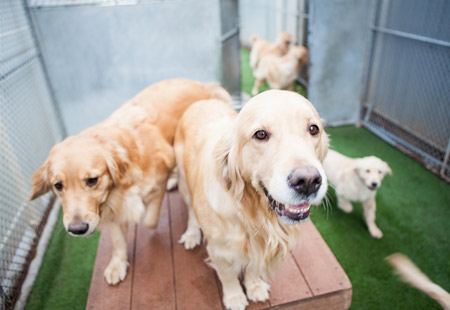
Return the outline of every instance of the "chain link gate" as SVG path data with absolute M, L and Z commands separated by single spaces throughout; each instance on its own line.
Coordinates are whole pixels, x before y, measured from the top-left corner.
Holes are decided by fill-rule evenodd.
M 424 1 L 420 0 L 374 0 L 370 25 L 372 31 L 366 64 L 366 72 L 361 99 L 362 112 L 361 118 L 365 126 L 388 142 L 408 153 L 432 170 L 448 180 L 450 176 L 449 162 L 450 140 L 450 2 L 443 0 Z
M 25 2 L 14 0 L 2 0 L 0 4 L 0 196 L 0 301 L 2 310 L 12 308 L 19 295 L 21 283 L 24 279 L 47 215 L 55 199 L 49 194 L 29 203 L 31 183 L 30 178 L 44 161 L 50 148 L 64 137 L 64 131 L 56 110 L 43 65 L 28 10 Z

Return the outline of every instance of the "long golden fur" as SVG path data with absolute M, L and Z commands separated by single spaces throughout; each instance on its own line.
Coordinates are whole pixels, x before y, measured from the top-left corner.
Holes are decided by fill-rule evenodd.
M 128 223 L 142 221 L 149 228 L 155 227 L 158 221 L 161 203 L 164 195 L 169 171 L 174 166 L 173 141 L 176 126 L 184 111 L 193 103 L 199 100 L 217 97 L 229 100 L 229 95 L 221 87 L 183 79 L 175 79 L 160 82 L 148 87 L 125 104 L 104 121 L 74 136 L 69 137 L 53 147 L 46 161 L 32 177 L 32 188 L 31 201 L 52 189 L 61 201 L 63 210 L 63 222 L 67 231 L 74 235 L 90 235 L 98 227 L 109 226 L 113 243 L 113 252 L 111 260 L 105 271 L 106 281 L 110 284 L 116 284 L 125 278 L 128 263 L 127 258 L 126 232 Z
M 353 211 L 353 207 L 350 201 L 362 202 L 364 210 L 364 217 L 371 236 L 378 239 L 383 237 L 383 233 L 377 226 L 375 222 L 376 216 L 376 202 L 375 200 L 376 192 L 386 174 L 392 175 L 392 171 L 388 164 L 377 157 L 373 156 L 369 156 L 361 158 L 349 158 L 333 150 L 329 150 L 323 164 L 326 173 L 330 183 L 334 187 L 338 201 L 338 207 L 345 212 L 349 213 Z
M 177 165 L 179 169 L 179 190 L 189 208 L 188 228 L 179 241 L 189 250 L 201 243 L 201 230 L 206 240 L 210 263 L 216 270 L 223 287 L 223 302 L 228 309 L 244 309 L 248 303 L 247 298 L 256 302 L 269 299 L 267 278 L 285 258 L 295 244 L 300 231 L 298 223 L 308 219 L 310 203 L 316 203 L 322 199 L 327 189 L 327 181 L 321 163 L 328 149 L 328 139 L 317 113 L 311 103 L 301 96 L 293 92 L 270 90 L 251 99 L 238 114 L 227 104 L 218 100 L 201 101 L 191 106 L 184 114 L 177 129 L 174 145 Z M 238 278 L 242 270 L 244 277 L 245 295 Z

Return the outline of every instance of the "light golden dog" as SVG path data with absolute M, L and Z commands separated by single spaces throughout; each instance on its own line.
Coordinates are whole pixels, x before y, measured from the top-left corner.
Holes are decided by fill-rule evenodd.
M 299 73 L 300 68 L 308 61 L 308 50 L 302 46 L 295 46 L 289 50 L 284 56 L 271 55 L 267 55 L 261 58 L 258 65 L 253 72 L 255 79 L 254 85 L 252 91 L 252 95 L 257 95 L 260 86 L 266 81 L 271 89 L 283 89 L 294 90 L 294 83 Z
M 426 294 L 430 297 L 434 299 L 446 310 L 450 310 L 450 294 L 441 287 L 430 280 L 408 257 L 400 253 L 395 253 L 386 258 L 390 265 L 394 267 L 396 271 L 403 281 L 413 286 Z
M 371 235 L 375 238 L 382 238 L 383 233 L 377 226 L 375 222 L 376 203 L 375 201 L 376 191 L 381 184 L 382 180 L 387 173 L 392 174 L 391 170 L 387 163 L 374 156 L 370 156 L 361 158 L 350 158 L 330 149 L 323 164 L 326 173 L 330 184 L 334 187 L 338 201 L 338 207 L 347 213 L 353 212 L 353 207 L 350 201 L 362 202 L 363 204 L 365 221 Z
M 300 228 L 297 224 L 308 219 L 310 211 L 310 204 L 319 202 L 324 196 L 327 189 L 327 180 L 321 164 L 328 148 L 328 139 L 318 114 L 310 102 L 296 93 L 276 90 L 269 90 L 251 99 L 238 114 L 226 103 L 216 100 L 201 101 L 188 108 L 177 127 L 174 146 L 179 174 L 179 190 L 189 208 L 187 229 L 180 240 L 187 250 L 201 244 L 201 230 L 205 238 L 211 266 L 215 269 L 222 284 L 224 305 L 229 309 L 244 309 L 248 303 L 247 298 L 255 302 L 261 302 L 269 298 L 267 277 L 283 260 L 296 243 Z M 242 271 L 247 297 L 240 284 L 239 276 Z
M 287 32 L 280 32 L 275 42 L 276 43 L 271 43 L 256 36 L 252 36 L 252 46 L 250 54 L 250 65 L 253 71 L 257 68 L 260 60 L 263 56 L 269 55 L 282 56 L 288 52 L 290 44 L 294 42 L 295 40 L 292 35 Z
M 227 93 L 222 87 L 181 79 L 161 81 L 149 87 L 126 103 L 103 122 L 63 141 L 53 147 L 48 158 L 38 171 L 32 177 L 31 201 L 51 190 L 55 192 L 62 204 L 64 226 L 70 234 L 88 236 L 99 227 L 109 225 L 113 244 L 113 252 L 111 260 L 104 273 L 106 280 L 109 284 L 116 284 L 125 278 L 128 264 L 127 257 L 126 230 L 129 222 L 139 222 L 143 217 L 143 222 L 148 228 L 156 227 L 159 217 L 161 202 L 165 193 L 167 179 L 170 170 L 174 165 L 173 140 L 177 123 L 184 112 L 191 104 L 199 100 L 215 97 L 227 99 Z

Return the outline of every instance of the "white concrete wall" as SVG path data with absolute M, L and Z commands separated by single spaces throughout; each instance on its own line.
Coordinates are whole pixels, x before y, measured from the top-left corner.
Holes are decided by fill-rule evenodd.
M 33 19 L 36 25 L 44 59 L 69 134 L 73 134 L 104 119 L 125 101 L 147 86 L 162 79 L 181 77 L 204 81 L 220 81 L 220 20 L 218 0 L 184 0 L 164 1 L 146 1 L 137 4 L 104 6 L 92 5 L 41 7 L 36 6 L 31 8 Z

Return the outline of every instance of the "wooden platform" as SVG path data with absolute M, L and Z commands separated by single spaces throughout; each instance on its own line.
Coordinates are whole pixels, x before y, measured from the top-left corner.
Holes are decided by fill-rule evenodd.
M 186 227 L 187 209 L 177 191 L 166 194 L 158 228 L 152 231 L 139 225 L 130 226 L 128 237 L 129 268 L 126 280 L 116 286 L 109 286 L 104 279 L 103 272 L 111 257 L 111 242 L 109 232 L 104 231 L 101 236 L 87 304 L 87 309 L 209 309 L 223 309 L 220 284 L 213 270 L 203 262 L 207 255 L 204 245 L 192 251 L 186 251 L 178 241 Z M 251 303 L 248 309 L 346 309 L 351 305 L 352 289 L 351 284 L 347 276 L 313 224 L 309 222 L 302 225 L 303 229 L 301 244 L 292 253 L 271 283 L 270 300 L 265 303 Z

